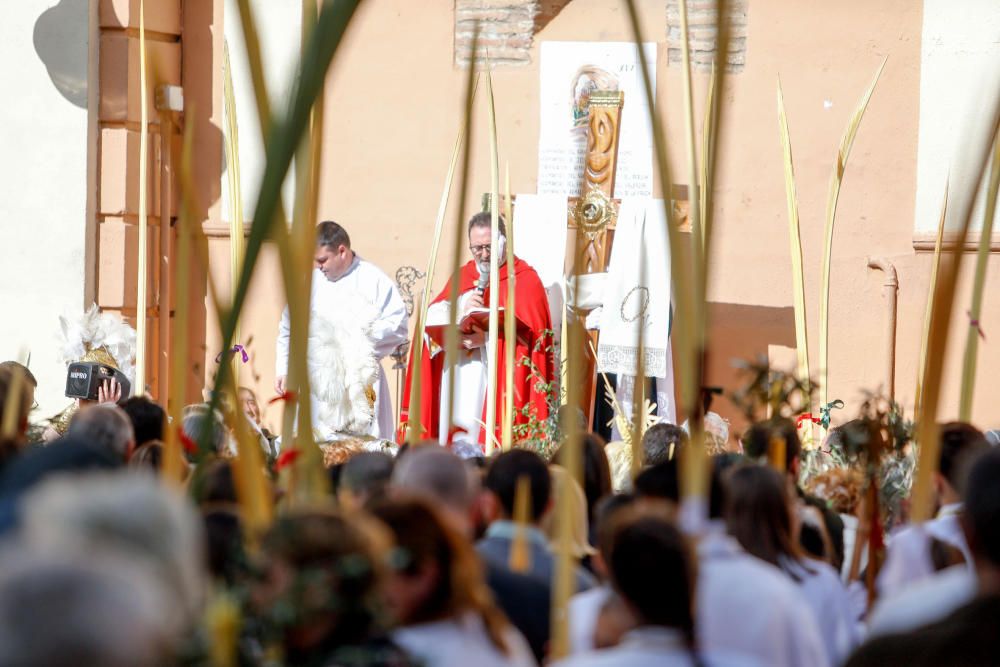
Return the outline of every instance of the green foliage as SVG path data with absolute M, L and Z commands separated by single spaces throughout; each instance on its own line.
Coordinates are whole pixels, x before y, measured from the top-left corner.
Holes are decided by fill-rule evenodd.
M 730 399 L 741 410 L 747 421 L 753 423 L 775 415 L 793 419 L 798 415 L 809 411 L 815 383 L 804 383 L 794 374 L 772 369 L 769 365 L 766 357 L 759 357 L 754 361 L 739 360 L 734 362 L 744 380 L 744 385 L 731 394 Z
M 563 388 L 560 385 L 561 373 L 557 372 L 547 383 L 530 355 L 517 360 L 519 364 L 529 369 L 529 382 L 535 392 L 544 395 L 548 413 L 545 418 L 540 418 L 535 404 L 529 400 L 520 410 L 520 416 L 526 420 L 521 423 L 515 423 L 513 427 L 514 441 L 517 446 L 535 450 L 544 458 L 548 459 L 559 441 L 559 429 L 558 416 Z M 542 331 L 532 350 L 533 354 L 544 351 L 548 355 L 555 355 L 556 349 L 554 331 L 547 329 Z
M 818 449 L 804 451 L 800 479 L 805 480 L 820 472 L 834 468 L 854 468 L 863 473 L 866 485 L 877 484 L 883 518 L 889 523 L 900 514 L 902 502 L 910 493 L 916 461 L 916 448 L 913 442 L 914 423 L 906 418 L 901 407 L 897 403 L 877 394 L 867 393 L 857 418 L 831 430 L 822 446 Z

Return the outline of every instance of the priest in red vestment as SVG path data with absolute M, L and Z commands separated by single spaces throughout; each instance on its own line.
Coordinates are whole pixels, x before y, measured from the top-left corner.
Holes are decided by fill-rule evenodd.
M 435 332 L 434 324 L 447 323 L 451 280 L 428 307 L 427 327 L 430 332 L 423 341 L 420 406 L 411 406 L 409 394 L 413 370 L 412 355 L 407 372 L 401 411 L 401 431 L 404 431 L 411 410 L 419 410 L 419 420 L 422 427 L 421 437 L 438 439 L 442 444 L 452 441 L 465 441 L 485 446 L 485 406 L 488 380 L 486 343 L 488 320 L 461 333 L 459 356 L 455 371 L 455 404 L 451 428 L 446 425 L 450 388 L 440 325 Z M 544 385 L 552 385 L 554 378 L 552 347 L 551 317 L 545 289 L 534 269 L 522 260 L 514 257 L 515 303 L 518 333 L 514 355 L 514 424 L 524 424 L 532 418 L 543 422 L 549 415 L 549 389 Z M 471 311 L 488 308 L 495 295 L 500 308 L 505 308 L 508 288 L 508 268 L 505 261 L 506 233 L 503 220 L 500 220 L 500 237 L 497 245 L 501 264 L 499 286 L 488 285 L 491 244 L 491 218 L 489 213 L 478 213 L 468 223 L 469 246 L 473 259 L 463 266 L 458 274 L 459 320 Z M 496 442 L 501 439 L 506 377 L 506 344 L 501 326 L 497 349 Z

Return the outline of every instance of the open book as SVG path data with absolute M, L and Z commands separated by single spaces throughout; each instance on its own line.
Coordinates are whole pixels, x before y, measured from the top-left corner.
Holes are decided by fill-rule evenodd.
M 449 323 L 448 318 L 449 314 L 447 304 L 434 304 L 446 306 L 442 308 L 428 308 L 425 326 L 425 332 L 434 342 L 443 347 L 445 343 L 446 332 Z M 463 315 L 457 324 L 460 333 L 470 333 L 478 330 L 489 331 L 490 308 L 476 308 Z M 518 319 L 515 325 L 519 342 L 525 342 L 529 339 L 530 330 L 528 326 Z M 501 307 L 498 311 L 498 324 L 500 338 L 504 336 L 505 309 Z

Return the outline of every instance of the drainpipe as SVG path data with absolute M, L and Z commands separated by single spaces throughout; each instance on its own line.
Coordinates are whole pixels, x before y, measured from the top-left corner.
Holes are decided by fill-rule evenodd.
M 887 396 L 890 401 L 894 400 L 895 343 L 895 338 L 897 314 L 897 292 L 899 287 L 897 272 L 893 264 L 884 258 L 867 258 L 867 268 L 881 270 L 885 275 L 885 281 L 883 285 L 883 294 L 886 298 L 888 314 L 886 329 L 886 364 L 885 387 Z

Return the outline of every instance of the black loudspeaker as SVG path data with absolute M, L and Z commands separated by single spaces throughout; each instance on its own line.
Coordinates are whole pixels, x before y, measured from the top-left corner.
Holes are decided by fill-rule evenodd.
M 111 379 L 116 380 L 121 387 L 121 396 L 119 403 L 124 402 L 130 395 L 131 386 L 129 381 L 123 373 L 117 369 L 107 365 L 96 362 L 77 362 L 69 365 L 68 369 L 65 393 L 67 397 L 94 401 L 98 401 L 98 390 L 102 383 Z

